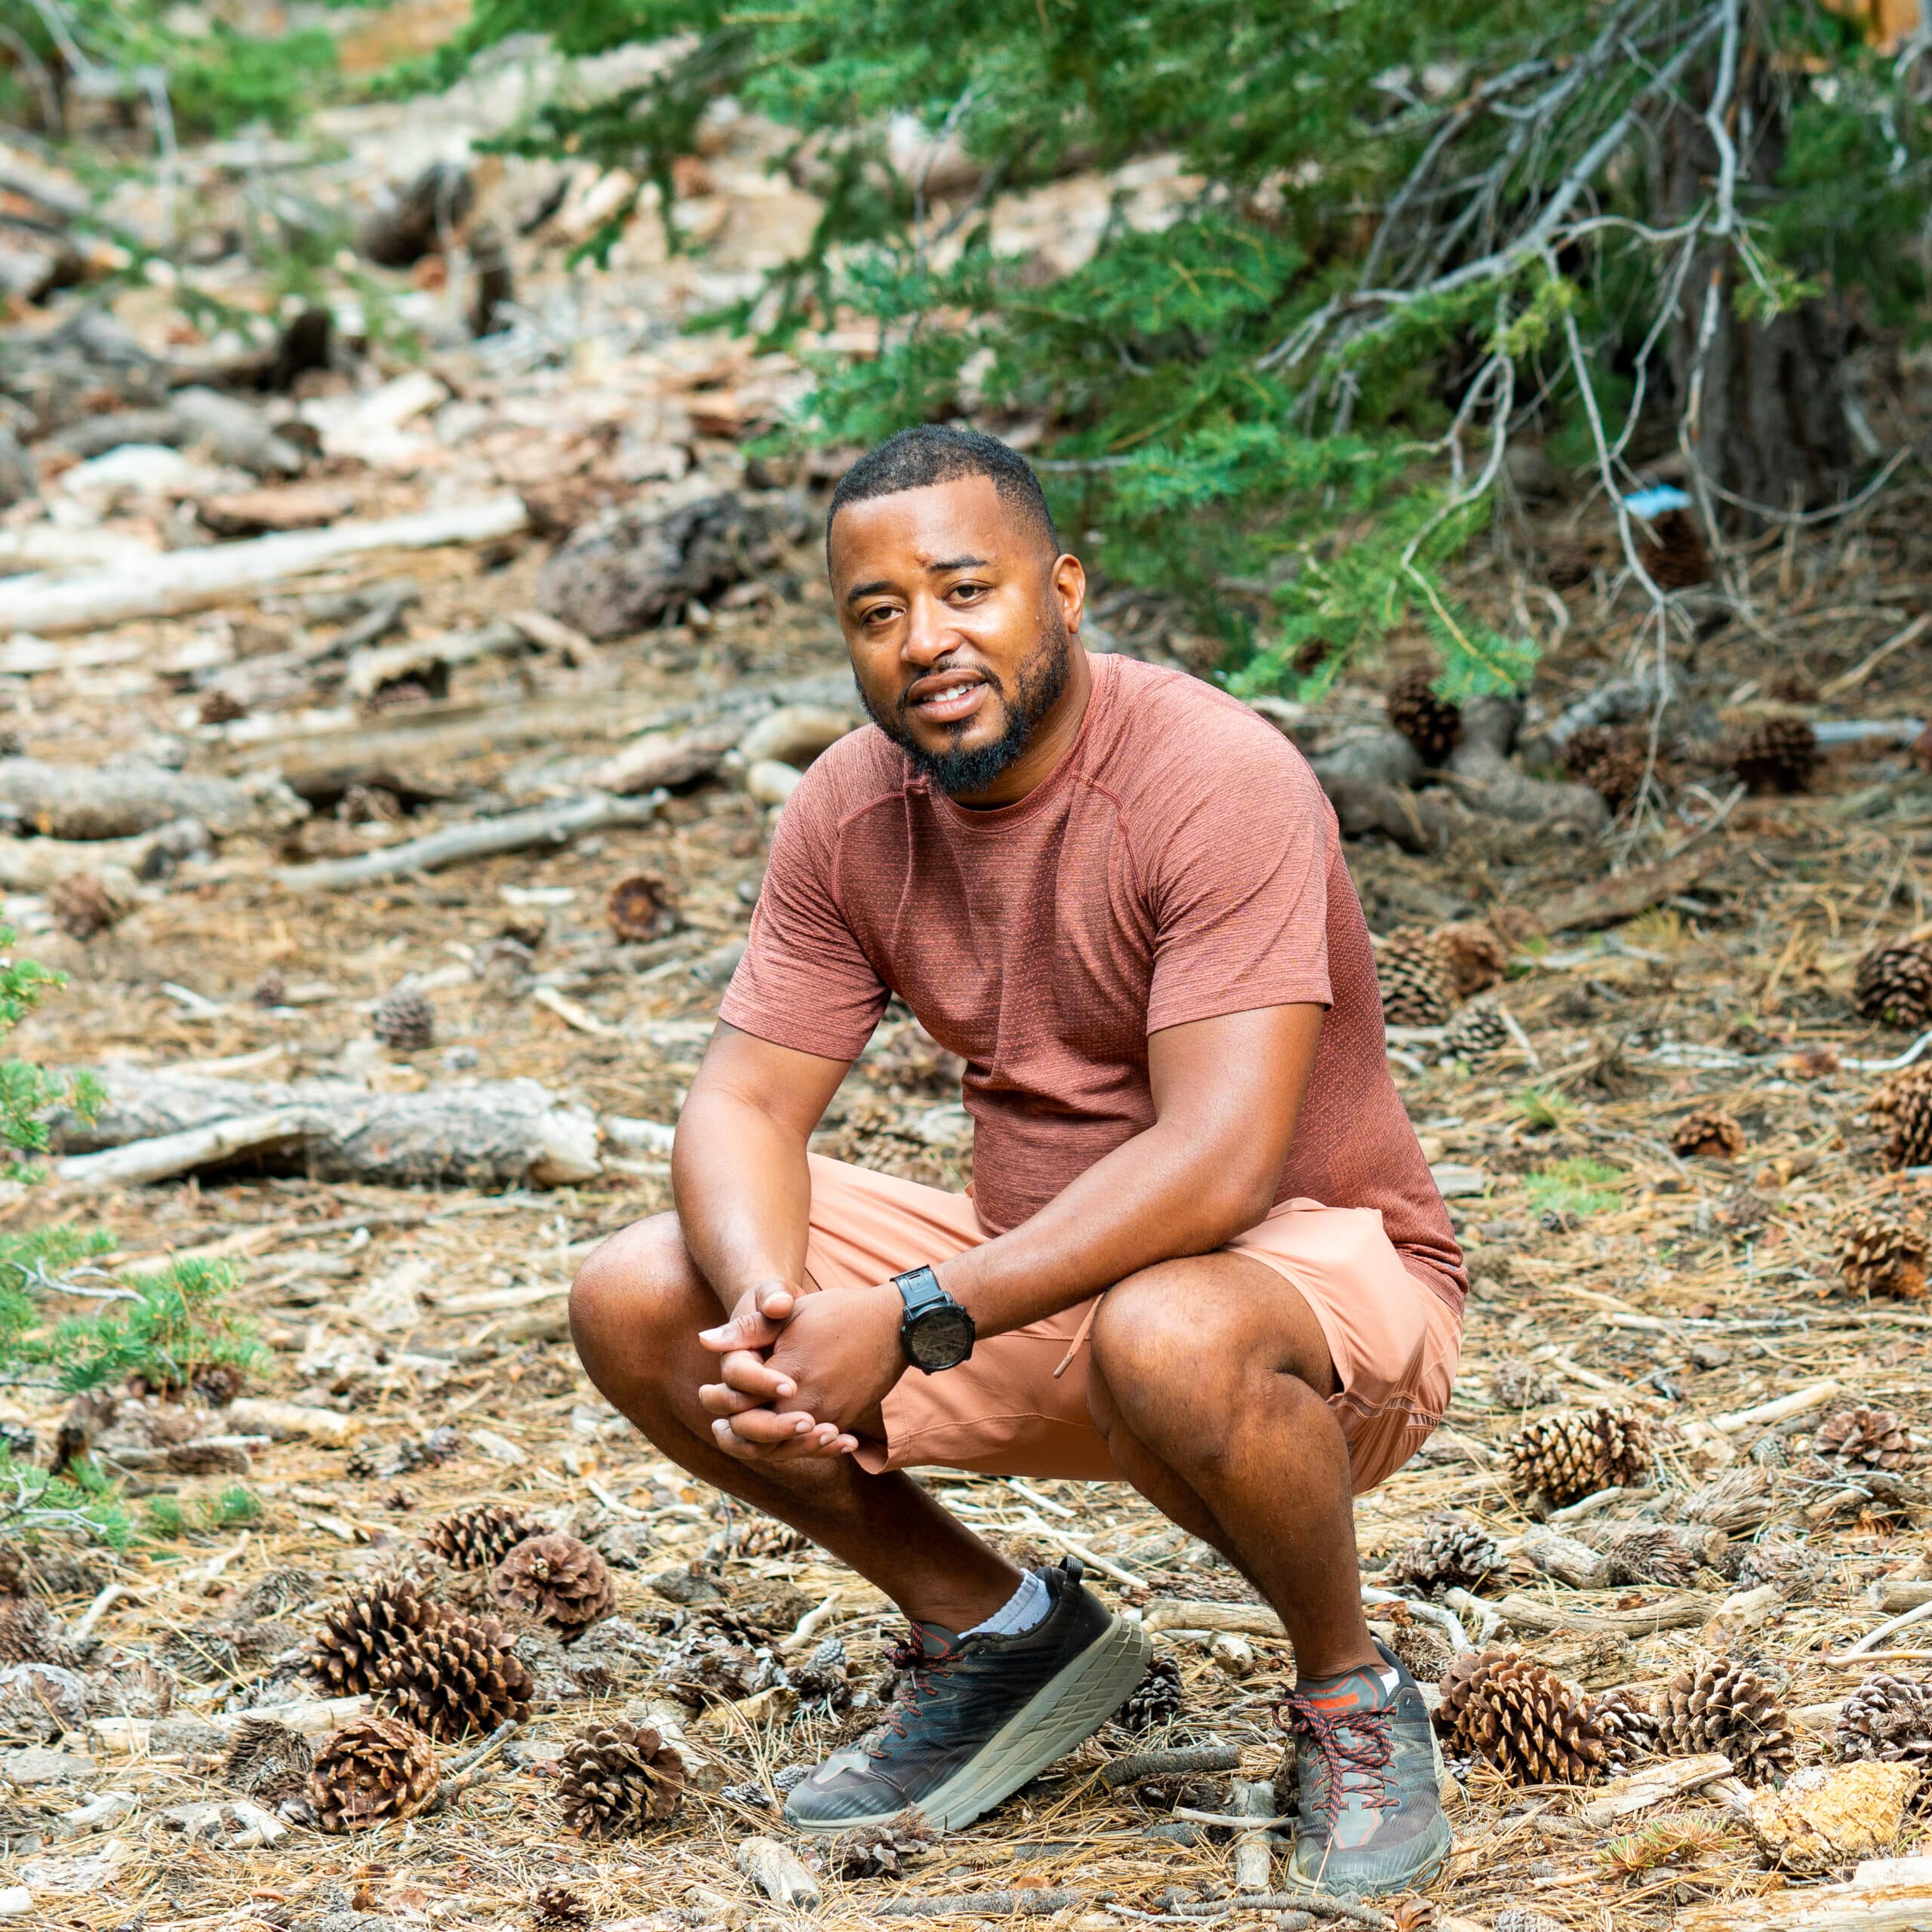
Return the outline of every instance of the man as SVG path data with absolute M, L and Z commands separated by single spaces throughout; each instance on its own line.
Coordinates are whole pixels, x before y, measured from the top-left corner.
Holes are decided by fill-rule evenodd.
M 1445 1212 L 1388 1072 L 1371 947 L 1325 798 L 1289 742 L 1247 708 L 1193 678 L 1082 649 L 1083 568 L 1062 549 L 1033 472 L 1005 445 L 963 430 L 922 427 L 898 434 L 853 466 L 832 498 L 828 571 L 860 693 L 873 721 L 818 759 L 783 810 L 745 955 L 679 1123 L 672 1166 L 676 1211 L 617 1234 L 586 1262 L 571 1299 L 574 1337 L 589 1374 L 661 1451 L 697 1477 L 795 1527 L 881 1587 L 912 1620 L 914 1663 L 884 1723 L 793 1790 L 786 1816 L 801 1828 L 833 1832 L 915 1806 L 943 1828 L 968 1823 L 1097 1730 L 1136 1686 L 1149 1657 L 1140 1626 L 1106 1611 L 1070 1561 L 1024 1575 L 900 1472 L 915 1465 L 1126 1482 L 1239 1567 L 1282 1617 L 1299 1669 L 1288 1710 L 1302 1772 L 1294 1877 L 1340 1890 L 1384 1890 L 1422 1881 L 1447 1854 L 1430 1724 L 1417 1686 L 1364 1623 L 1350 1498 L 1395 1471 L 1441 1419 L 1454 1372 L 1466 1281 Z M 976 1123 L 974 1189 L 961 1197 L 808 1155 L 808 1138 L 894 993 L 966 1065 L 964 1101 Z

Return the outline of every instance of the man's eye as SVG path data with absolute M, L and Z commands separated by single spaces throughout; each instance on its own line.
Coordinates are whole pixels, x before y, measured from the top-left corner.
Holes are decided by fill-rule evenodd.
M 961 583 L 953 586 L 950 594 L 955 600 L 962 598 L 969 601 L 977 601 L 987 593 L 988 586 L 976 583 Z

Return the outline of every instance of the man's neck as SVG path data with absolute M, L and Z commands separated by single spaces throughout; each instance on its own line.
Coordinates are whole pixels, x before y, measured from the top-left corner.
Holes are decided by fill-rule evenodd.
M 984 791 L 954 796 L 954 802 L 969 810 L 989 811 L 1020 802 L 1054 773 L 1078 738 L 1091 696 L 1094 679 L 1089 657 L 1075 637 L 1071 641 L 1066 688 L 1043 718 L 1021 754 Z

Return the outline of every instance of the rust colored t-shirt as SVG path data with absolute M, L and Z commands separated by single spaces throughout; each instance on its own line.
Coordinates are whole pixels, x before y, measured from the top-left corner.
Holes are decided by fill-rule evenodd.
M 1415 1273 L 1459 1308 L 1467 1284 L 1447 1214 L 1389 1071 L 1371 943 L 1326 797 L 1295 747 L 1247 706 L 1188 675 L 1109 656 L 1091 657 L 1094 687 L 1078 739 L 1053 775 L 1012 806 L 974 811 L 934 791 L 885 735 L 870 725 L 840 741 L 811 765 L 783 812 L 745 953 L 721 1008 L 730 1026 L 781 1046 L 841 1060 L 857 1057 L 895 992 L 937 1041 L 965 1059 L 964 1103 L 975 1122 L 974 1198 L 980 1217 L 996 1232 L 1024 1221 L 1086 1168 L 1153 1122 L 1146 1036 L 1186 1022 L 1274 1004 L 1318 1003 L 1328 1008 L 1306 1096 L 1275 1197 L 1381 1211 L 1386 1233 Z

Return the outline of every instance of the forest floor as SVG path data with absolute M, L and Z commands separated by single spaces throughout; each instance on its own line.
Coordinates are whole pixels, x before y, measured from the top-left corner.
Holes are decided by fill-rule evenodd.
M 37 1921 L 106 1932 L 533 1923 L 544 1886 L 605 1928 L 789 1922 L 740 1873 L 735 1847 L 754 1832 L 783 1836 L 772 1780 L 857 1722 L 781 1686 L 681 1701 L 663 1659 L 714 1592 L 820 1611 L 813 1635 L 842 1638 L 853 1686 L 874 1685 L 897 1620 L 870 1589 L 812 1550 L 749 1537 L 602 1402 L 578 1369 L 565 1327 L 575 1265 L 605 1236 L 669 1204 L 661 1154 L 606 1140 L 600 1172 L 563 1186 L 488 1189 L 328 1182 L 248 1168 L 87 1196 L 23 1195 L 7 1211 L 111 1227 L 118 1265 L 169 1254 L 231 1258 L 268 1349 L 251 1392 L 348 1419 L 338 1441 L 297 1433 L 249 1451 L 252 1521 L 186 1529 L 232 1477 L 145 1479 L 130 1549 L 48 1576 L 55 1608 L 76 1617 L 104 1582 L 103 1675 L 174 1680 L 172 1709 L 67 1739 L 63 1783 L 7 1795 L 17 1815 L 124 1791 L 135 1808 L 97 1836 L 0 1856 L 0 1887 L 25 1886 Z M 1525 1422 L 1599 1402 L 1651 1426 L 1650 1478 L 1564 1526 L 1598 1546 L 1639 1522 L 1679 1522 L 1730 1475 L 1730 1540 L 1707 1567 L 1669 1586 L 1567 1587 L 1519 1549 L 1476 1594 L 1549 1612 L 1495 1639 L 1589 1690 L 1641 1700 L 1716 1656 L 1742 1660 L 1792 1715 L 1799 1766 L 1826 1763 L 1837 1711 L 1869 1666 L 1845 1650 L 1931 1576 L 1917 1469 L 1932 1442 L 1924 1304 L 1849 1294 L 1832 1257 L 1834 1224 L 1860 1204 L 1928 1192 L 1884 1168 L 1868 1115 L 1878 1064 L 1912 1037 L 1861 1020 L 1850 996 L 1856 961 L 1873 943 L 1932 932 L 1932 777 L 1884 740 L 1833 751 L 1805 792 L 1736 795 L 1709 746 L 1766 697 L 1764 665 L 1781 667 L 1784 703 L 1814 719 L 1932 715 L 1932 657 L 1921 643 L 1860 669 L 1927 604 L 1932 549 L 1923 479 L 1904 474 L 1851 519 L 1758 543 L 1732 560 L 1733 593 L 1684 592 L 1674 665 L 1685 725 L 1663 766 L 1663 803 L 1600 841 L 1477 823 L 1442 851 L 1410 854 L 1377 838 L 1346 854 L 1374 931 L 1494 918 L 1511 937 L 1509 1045 L 1472 1066 L 1398 1038 L 1391 1058 L 1412 1119 L 1452 1194 L 1474 1287 L 1452 1410 L 1415 1461 L 1361 1503 L 1358 1532 L 1371 1580 L 1435 1511 L 1460 1511 L 1506 1546 L 1532 1527 L 1500 1446 Z M 293 687 L 207 722 L 211 675 L 232 675 L 327 632 L 303 599 L 408 577 L 418 638 L 481 627 L 530 607 L 546 548 L 531 535 L 346 567 L 215 611 L 88 632 L 4 681 L 28 757 L 101 768 L 172 746 L 187 771 L 232 774 L 407 728 L 396 743 L 420 795 L 397 824 L 317 811 L 277 844 L 238 838 L 144 891 L 119 923 L 83 941 L 20 894 L 26 950 L 72 976 L 20 1049 L 60 1066 L 180 1067 L 254 1080 L 352 1078 L 390 1092 L 526 1076 L 605 1120 L 673 1121 L 755 900 L 772 814 L 725 771 L 674 792 L 649 823 L 345 891 L 293 891 L 276 871 L 571 792 L 651 720 L 737 689 L 822 676 L 835 691 L 845 660 L 809 535 L 717 601 L 572 654 L 556 650 L 459 662 L 413 709 L 350 713 Z M 603 1549 L 630 1647 L 583 1673 L 546 1654 L 546 1695 L 494 1771 L 435 1814 L 348 1839 L 298 1829 L 270 1848 L 171 1832 L 163 1814 L 229 1794 L 219 1764 L 223 1713 L 318 1695 L 291 1666 L 196 1666 L 265 1575 L 312 1573 L 315 1598 L 296 1622 L 449 1512 L 482 1501 L 537 1511 Z M 1238 1777 L 1272 1779 L 1282 1754 L 1275 1709 L 1294 1675 L 1287 1646 L 1226 1567 L 1121 1487 L 936 1475 L 931 1479 L 975 1527 L 1038 1558 L 1077 1545 L 1115 1604 L 1146 1617 L 1180 1669 L 1183 1697 L 1172 1721 L 1134 1737 L 1114 1728 L 898 1878 L 826 1877 L 817 1918 L 869 1924 L 907 1896 L 1044 1893 L 1059 1923 L 1094 1932 L 1191 1906 L 1192 1922 L 1237 1925 L 1257 1915 L 1235 1897 L 1229 1832 L 1177 1823 L 1183 1807 L 1225 1812 L 1226 1776 L 1109 1789 L 1097 1774 L 1131 1749 L 1229 1744 Z M 534 262 L 519 269 L 552 340 L 542 353 L 437 346 L 420 367 L 439 386 L 422 417 L 318 472 L 369 517 L 593 475 L 620 435 L 681 473 L 627 486 L 745 485 L 738 435 L 797 393 L 797 366 L 675 326 L 717 285 L 760 267 L 796 212 L 752 152 L 718 152 L 713 251 L 701 269 L 638 261 L 603 278 Z M 1567 1929 L 1752 1924 L 1801 1881 L 1768 1866 L 1722 1782 L 1666 1798 L 1612 1826 L 1590 1810 L 1603 1786 L 1523 1787 L 1463 1763 L 1455 1792 L 1456 1852 L 1426 1897 L 1380 1903 L 1395 1924 L 1494 1926 L 1510 1907 Z M 1639 645 L 1641 611 L 1611 553 L 1610 518 L 1580 494 L 1547 500 L 1470 561 L 1465 588 L 1506 615 L 1530 585 L 1540 624 L 1552 606 L 1532 721 L 1618 675 Z M 669 1712 L 708 1774 L 648 1835 L 606 1844 L 563 1827 L 554 1796 L 557 1753 L 592 1718 Z M 930 1121 L 957 1097 L 945 1057 L 892 1017 L 847 1083 L 821 1143 L 957 1186 L 967 1153 Z M 1524 932 L 1509 916 L 1696 841 L 1709 867 L 1685 891 L 1600 931 Z M 1910 1438 L 1903 1466 L 1881 1484 L 1820 1472 L 1813 1426 L 1848 1406 L 1894 1411 Z M 1199 644 L 1131 598 L 1098 602 L 1110 641 L 1149 655 L 1198 661 Z M 662 881 L 677 923 L 642 944 L 614 937 L 605 909 L 614 885 L 639 873 Z M 371 1015 L 412 974 L 434 1008 L 433 1041 L 412 1053 L 370 1041 Z M 1420 638 L 1344 685 L 1321 725 L 1339 733 L 1380 715 L 1380 684 Z M 1704 1107 L 1743 1131 L 1734 1157 L 1672 1152 L 1675 1127 Z M 1753 1543 L 1798 1541 L 1817 1560 L 1758 1589 L 1738 1568 Z M 1597 567 L 1559 595 L 1536 560 L 1558 540 L 1594 547 Z M 51 1440 L 60 1406 L 23 1389 L 0 1392 L 0 1416 Z M 1932 1659 L 1909 1627 L 1881 1654 L 1912 1678 Z M 130 327 L 172 328 L 154 291 L 122 306 Z M 448 1459 L 408 1467 L 428 1431 L 457 1432 Z M 1830 1385 L 1787 1415 L 1749 1419 L 1780 1398 Z M 1921 1827 L 1907 1817 L 1884 1849 L 1909 1852 Z

